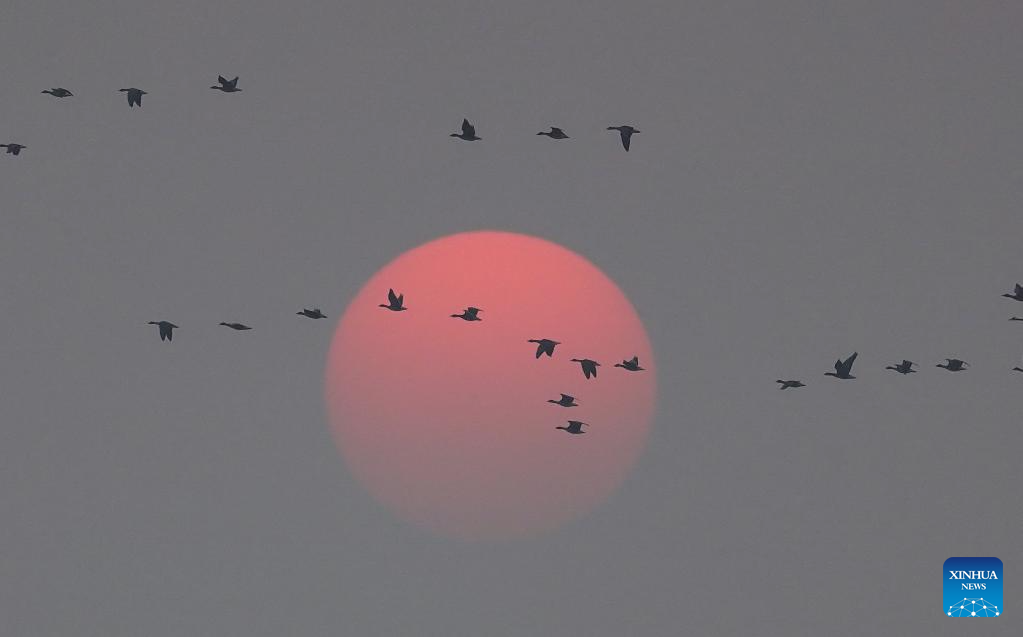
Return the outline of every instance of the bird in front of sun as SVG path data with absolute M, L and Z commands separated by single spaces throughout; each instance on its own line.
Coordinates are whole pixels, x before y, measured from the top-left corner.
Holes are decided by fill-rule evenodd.
M 391 311 L 404 311 L 409 309 L 403 305 L 403 301 L 404 297 L 403 294 L 399 295 L 396 294 L 393 289 L 388 289 L 388 304 L 379 304 L 379 307 L 382 307 Z
M 556 400 L 552 399 L 548 399 L 547 402 L 558 405 L 562 407 L 572 407 L 579 406 L 579 404 L 573 396 L 562 393 L 560 399 Z
M 851 375 L 851 370 L 854 362 L 858 355 L 858 352 L 855 352 L 843 361 L 840 359 L 835 362 L 835 372 L 826 372 L 825 375 L 833 376 L 839 379 L 855 379 L 856 377 Z
M 583 426 L 589 426 L 588 424 L 580 421 L 570 420 L 566 422 L 568 422 L 568 426 L 560 426 L 555 428 L 558 429 L 563 430 L 570 434 L 583 434 L 585 433 L 582 429 Z
M 546 132 L 542 131 L 537 133 L 538 136 L 547 136 L 556 140 L 567 139 L 570 137 L 560 128 L 551 126 L 551 132 Z
M 897 365 L 888 365 L 885 369 L 889 370 L 893 370 L 901 374 L 905 375 L 911 373 L 915 373 L 918 371 L 911 368 L 915 364 L 911 361 L 905 359 L 900 363 L 895 364 Z
M 545 338 L 543 339 L 530 339 L 526 342 L 532 343 L 536 343 L 537 345 L 535 356 L 538 360 L 545 353 L 548 357 L 552 357 L 556 346 L 560 344 L 560 342 Z
M 246 325 L 239 323 L 234 323 L 222 322 L 218 325 L 225 326 L 233 330 L 242 331 L 251 330 L 252 328 Z
M 21 144 L 15 143 L 9 143 L 5 144 L 0 144 L 0 147 L 6 147 L 6 154 L 10 154 L 15 156 L 19 155 L 21 151 L 28 147 Z
M 327 318 L 327 315 L 323 314 L 319 308 L 315 308 L 311 310 L 303 308 L 303 310 L 295 314 L 301 315 L 311 319 L 320 319 Z
M 460 314 L 452 314 L 451 317 L 461 319 L 468 322 L 477 321 L 481 321 L 482 319 L 478 317 L 478 313 L 482 311 L 481 309 L 474 307 L 468 307 Z
M 69 96 L 73 96 L 72 92 L 66 89 L 61 87 L 57 87 L 46 90 L 41 91 L 41 93 L 50 94 L 55 97 L 61 98 L 65 98 Z
M 146 91 L 136 88 L 123 88 L 118 91 L 127 93 L 127 100 L 130 107 L 138 106 L 141 107 L 142 99 L 143 94 L 144 95 L 148 93 Z
M 574 358 L 570 361 L 580 363 L 584 377 L 587 379 L 597 376 L 597 369 L 601 364 L 591 359 L 578 359 Z
M 218 76 L 218 81 L 219 85 L 214 85 L 209 88 L 214 89 L 227 93 L 240 92 L 242 89 L 237 88 L 237 85 L 239 77 L 237 76 L 231 80 L 228 80 L 222 76 Z
M 936 364 L 936 367 L 943 368 L 951 372 L 965 371 L 965 368 L 969 366 L 969 364 L 962 360 L 955 358 L 946 358 L 946 364 Z
M 776 380 L 775 382 L 780 384 L 779 389 L 784 390 L 783 389 L 804 387 L 806 385 L 798 380 Z
M 1012 293 L 1003 293 L 1001 296 L 1013 299 L 1019 301 L 1023 302 L 1023 286 L 1016 282 L 1014 290 Z
M 641 132 L 630 125 L 623 125 L 619 126 L 609 126 L 606 130 L 615 130 L 619 131 L 623 147 L 626 152 L 628 152 L 630 148 L 632 135 Z
M 159 330 L 159 335 L 162 341 L 173 341 L 173 330 L 178 328 L 178 326 L 167 321 L 151 321 L 147 324 L 153 325 L 157 325 Z
M 468 141 L 472 141 L 481 140 L 482 138 L 477 136 L 475 128 L 467 119 L 463 119 L 463 122 L 461 126 L 462 132 L 460 133 L 451 133 L 450 136 L 453 137 Z
M 639 365 L 639 361 L 638 356 L 634 356 L 633 358 L 628 360 L 624 360 L 620 363 L 615 364 L 614 366 L 622 368 L 628 371 L 641 371 L 645 369 Z

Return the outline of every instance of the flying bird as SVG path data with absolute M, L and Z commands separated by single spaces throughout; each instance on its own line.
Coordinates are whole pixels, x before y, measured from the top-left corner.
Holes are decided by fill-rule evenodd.
M 580 363 L 585 378 L 596 377 L 597 373 L 597 367 L 602 364 L 590 359 L 573 359 L 570 361 Z
M 1013 293 L 1005 293 L 1001 295 L 1001 296 L 1013 299 L 1019 301 L 1023 302 L 1023 285 L 1016 283 Z
M 539 344 L 536 350 L 536 358 L 538 359 L 541 355 L 545 354 L 549 357 L 552 357 L 556 345 L 561 344 L 559 342 L 548 339 L 530 339 L 526 342 Z
M 551 127 L 551 132 L 538 132 L 537 135 L 541 135 L 548 136 L 553 139 L 566 139 L 570 137 L 560 128 L 556 127 Z
M 562 393 L 560 399 L 556 400 L 549 398 L 547 402 L 555 404 L 564 407 L 574 407 L 580 405 L 575 400 L 574 396 L 567 395 Z
M 173 330 L 179 327 L 167 321 L 151 321 L 147 324 L 153 325 L 157 325 L 159 329 L 159 334 L 162 341 L 173 341 Z
M 403 306 L 403 295 L 396 295 L 393 289 L 389 289 L 388 294 L 388 298 L 389 304 L 380 304 L 379 307 L 382 307 L 392 311 L 403 311 L 409 309 Z
M 964 371 L 969 364 L 959 359 L 953 358 L 948 358 L 946 364 L 937 364 L 936 367 L 940 367 L 953 372 Z
M 1008 320 L 1013 321 L 1023 321 L 1023 318 L 1013 316 Z
M 623 125 L 621 126 L 609 126 L 606 130 L 615 130 L 619 131 L 623 148 L 628 152 L 630 148 L 631 137 L 634 133 L 638 133 L 642 132 L 629 125 Z
M 237 76 L 233 79 L 229 81 L 222 76 L 218 76 L 219 85 L 215 85 L 210 87 L 212 89 L 220 90 L 226 93 L 235 92 L 240 92 L 242 89 L 237 88 L 238 77 Z
M 1023 368 L 1017 366 L 1013 368 L 1012 367 L 1012 371 L 1023 372 Z
M 6 147 L 6 154 L 10 154 L 16 156 L 20 154 L 21 150 L 22 150 L 28 147 L 17 143 L 9 143 L 7 144 L 0 144 L 0 147 Z
M 221 322 L 219 325 L 228 327 L 235 331 L 251 330 L 252 328 L 243 324 L 239 323 L 233 323 Z
M 64 98 L 69 96 L 73 96 L 73 93 L 66 89 L 59 87 L 41 91 L 41 93 L 51 94 L 52 95 L 59 98 Z
M 855 352 L 843 361 L 840 359 L 835 362 L 835 372 L 826 372 L 825 375 L 833 376 L 840 379 L 854 379 L 855 377 L 850 375 L 851 369 L 854 362 L 858 355 L 858 352 Z
M 453 314 L 449 316 L 456 318 L 459 318 L 465 321 L 481 321 L 482 319 L 478 317 L 478 313 L 482 311 L 478 308 L 474 307 L 469 307 L 464 310 L 462 314 Z
M 450 136 L 459 138 L 468 141 L 473 141 L 482 139 L 476 135 L 475 127 L 469 123 L 468 119 L 464 119 L 461 127 L 462 131 L 461 134 L 455 133 L 450 134 Z
M 896 371 L 901 374 L 905 375 L 911 373 L 916 373 L 917 370 L 912 369 L 912 365 L 916 364 L 911 361 L 905 359 L 900 363 L 895 364 L 897 365 L 891 366 L 893 365 L 886 366 L 885 370 L 892 370 Z
M 141 107 L 142 95 L 147 94 L 146 91 L 136 88 L 123 88 L 118 91 L 127 93 L 127 100 L 130 107 L 137 106 Z
M 570 420 L 566 422 L 568 422 L 568 426 L 560 426 L 555 428 L 558 429 L 563 430 L 570 434 L 583 434 L 586 432 L 582 431 L 582 426 L 588 426 L 588 424 L 580 421 Z
M 300 315 L 313 319 L 322 319 L 327 317 L 319 308 L 315 308 L 311 310 L 305 308 L 301 311 L 295 314 Z
M 783 390 L 789 388 L 795 388 L 804 387 L 805 384 L 798 380 L 776 380 L 775 382 L 780 384 L 779 389 Z
M 639 366 L 638 356 L 634 356 L 631 360 L 624 360 L 620 363 L 613 365 L 616 367 L 620 367 L 628 371 L 641 371 L 645 369 Z

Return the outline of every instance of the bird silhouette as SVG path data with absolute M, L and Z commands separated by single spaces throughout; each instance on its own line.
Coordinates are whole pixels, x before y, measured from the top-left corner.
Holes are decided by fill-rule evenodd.
M 409 308 L 403 306 L 403 295 L 396 295 L 393 289 L 389 289 L 388 294 L 388 298 L 389 304 L 380 304 L 379 307 L 382 307 L 392 311 L 404 311 Z
M 215 85 L 210 87 L 212 89 L 220 90 L 226 93 L 235 92 L 240 92 L 242 89 L 237 88 L 238 77 L 237 76 L 233 79 L 229 81 L 222 76 L 218 76 L 219 85 Z
M 142 96 L 148 93 L 147 92 L 137 88 L 123 88 L 118 91 L 127 93 L 127 100 L 130 107 L 139 106 L 141 108 Z
M 560 399 L 556 400 L 552 399 L 548 399 L 547 402 L 555 404 L 564 407 L 574 407 L 579 405 L 575 400 L 573 396 L 564 394 L 562 393 Z
M 639 366 L 638 356 L 634 356 L 631 360 L 623 360 L 622 363 L 615 364 L 614 366 L 622 368 L 628 371 L 641 371 L 645 369 Z
M 538 132 L 537 135 L 548 136 L 553 139 L 566 139 L 570 137 L 560 128 L 556 127 L 551 127 L 551 132 Z
M 580 363 L 585 378 L 596 377 L 597 375 L 597 367 L 602 364 L 590 359 L 576 359 L 574 358 L 570 361 Z
M 322 319 L 327 317 L 319 308 L 315 308 L 311 310 L 305 308 L 301 311 L 295 314 L 300 315 L 313 319 Z
M 798 380 L 776 380 L 775 382 L 780 384 L 779 389 L 783 390 L 789 388 L 795 388 L 804 387 L 805 384 Z
M 59 98 L 64 98 L 69 96 L 73 96 L 73 93 L 66 89 L 59 87 L 41 91 L 41 93 L 51 94 L 52 95 Z
M 1012 369 L 1011 371 L 1023 372 L 1023 368 L 1017 366 L 1013 368 Z
M 21 150 L 22 150 L 28 147 L 17 143 L 10 143 L 6 144 L 0 144 L 0 147 L 6 147 L 6 154 L 10 154 L 16 156 L 20 154 Z
M 969 364 L 959 359 L 953 358 L 948 358 L 946 364 L 937 364 L 936 367 L 940 367 L 952 372 L 964 371 Z
M 835 372 L 826 372 L 825 375 L 833 376 L 840 379 L 854 379 L 855 377 L 850 375 L 851 369 L 854 362 L 859 353 L 855 352 L 843 361 L 840 359 L 835 362 Z
M 538 344 L 535 357 L 538 359 L 541 355 L 545 354 L 549 357 L 552 357 L 556 345 L 561 344 L 559 342 L 548 339 L 530 339 L 526 342 Z
M 252 328 L 243 324 L 239 323 L 233 323 L 221 322 L 219 325 L 228 327 L 234 330 L 238 331 L 251 330 Z
M 1023 321 L 1023 318 L 1013 316 L 1008 320 L 1013 321 Z
M 483 320 L 476 315 L 483 310 L 475 307 L 467 307 L 462 314 L 453 314 L 449 316 L 456 318 L 462 319 L 462 320 L 471 322 L 474 321 L 479 321 Z
M 459 138 L 468 141 L 473 141 L 483 139 L 480 137 L 476 136 L 476 131 L 474 126 L 470 124 L 467 119 L 463 119 L 461 134 L 455 133 L 450 134 L 450 136 Z
M 1023 302 L 1023 285 L 1016 283 L 1013 293 L 1005 293 L 1001 295 L 1001 296 L 1013 299 L 1019 301 Z
M 566 422 L 568 422 L 568 426 L 560 426 L 555 428 L 558 429 L 563 430 L 570 434 L 583 434 L 586 432 L 582 431 L 582 426 L 588 426 L 588 424 L 580 421 L 570 420 Z
M 897 365 L 891 366 L 893 365 L 886 366 L 885 370 L 892 370 L 896 371 L 901 374 L 905 375 L 911 373 L 916 373 L 917 370 L 912 369 L 912 367 L 915 363 L 905 359 L 900 363 L 895 364 Z
M 617 130 L 620 134 L 622 144 L 626 152 L 629 152 L 631 141 L 631 135 L 642 132 L 629 125 L 623 125 L 621 126 L 609 126 L 606 130 Z
M 173 330 L 179 327 L 167 321 L 151 321 L 147 324 L 153 325 L 157 325 L 159 329 L 159 334 L 162 341 L 173 341 Z

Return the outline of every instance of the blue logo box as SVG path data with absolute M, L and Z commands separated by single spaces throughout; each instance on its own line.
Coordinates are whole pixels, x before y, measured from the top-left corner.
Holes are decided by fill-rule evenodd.
M 1001 559 L 994 557 L 950 557 L 943 564 L 943 601 L 945 614 L 950 617 L 999 617 L 1003 611 L 1003 565 Z

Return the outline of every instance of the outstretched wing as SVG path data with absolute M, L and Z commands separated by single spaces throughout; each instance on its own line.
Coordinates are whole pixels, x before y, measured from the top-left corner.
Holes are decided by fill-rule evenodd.
M 476 133 L 474 126 L 470 124 L 468 120 L 464 118 L 462 125 L 462 129 L 463 135 L 475 137 Z
M 230 82 L 223 77 L 224 76 L 218 75 L 218 82 L 223 85 L 225 85 L 225 86 L 230 84 Z
M 631 136 L 631 131 L 621 130 L 620 133 L 621 138 L 624 149 L 628 152 L 630 148 Z
M 627 361 L 632 365 L 636 365 L 637 367 L 639 363 L 638 359 L 638 356 L 634 356 L 630 361 Z
M 1023 286 L 1016 282 L 1015 287 L 1015 294 L 1018 296 L 1023 295 Z
M 400 303 L 398 298 L 393 289 L 389 289 L 388 294 L 388 298 L 389 302 L 392 306 Z

